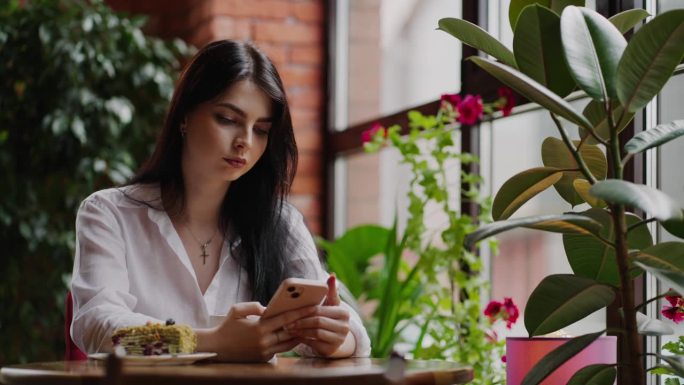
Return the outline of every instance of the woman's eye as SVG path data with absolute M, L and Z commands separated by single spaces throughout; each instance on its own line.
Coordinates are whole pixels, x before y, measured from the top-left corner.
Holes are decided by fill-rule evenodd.
M 224 124 L 234 125 L 238 123 L 237 122 L 231 118 L 219 115 L 217 115 L 216 118 L 219 123 Z
M 257 135 L 267 136 L 269 134 L 270 128 L 267 128 L 255 127 L 254 130 L 255 131 Z

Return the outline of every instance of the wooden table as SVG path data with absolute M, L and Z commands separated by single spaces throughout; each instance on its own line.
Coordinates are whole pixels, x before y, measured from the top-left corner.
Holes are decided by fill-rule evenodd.
M 250 364 L 203 362 L 192 365 L 176 366 L 141 366 L 121 365 L 121 360 L 113 359 L 107 362 L 90 360 L 86 361 L 60 361 L 7 366 L 0 369 L 0 382 L 12 385 L 17 384 L 100 384 L 104 385 L 161 383 L 166 385 L 185 384 L 325 384 L 379 385 L 383 384 L 426 385 L 464 384 L 473 379 L 472 369 L 452 362 L 440 361 L 401 360 L 353 359 L 327 360 L 322 359 L 278 357 L 275 362 L 260 364 Z

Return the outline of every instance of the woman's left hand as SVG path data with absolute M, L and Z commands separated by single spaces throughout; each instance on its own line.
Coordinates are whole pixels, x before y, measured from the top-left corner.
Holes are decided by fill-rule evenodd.
M 286 326 L 287 332 L 298 338 L 300 342 L 309 346 L 319 355 L 327 357 L 350 357 L 354 352 L 356 346 L 354 336 L 350 331 L 349 322 L 350 315 L 348 310 L 340 306 L 340 301 L 336 287 L 335 276 L 331 275 L 328 279 L 328 294 L 323 305 L 317 307 L 316 311 L 308 317 L 300 319 Z

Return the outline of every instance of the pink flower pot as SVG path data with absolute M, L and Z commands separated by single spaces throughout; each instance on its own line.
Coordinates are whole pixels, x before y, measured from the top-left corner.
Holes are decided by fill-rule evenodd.
M 542 357 L 561 345 L 570 340 L 570 338 L 552 338 L 536 337 L 532 338 L 518 337 L 507 337 L 506 342 L 506 369 L 507 385 L 520 385 L 528 372 Z M 599 338 L 557 369 L 540 384 L 549 385 L 566 384 L 577 371 L 586 366 L 593 364 L 613 364 L 617 362 L 617 336 L 604 336 Z

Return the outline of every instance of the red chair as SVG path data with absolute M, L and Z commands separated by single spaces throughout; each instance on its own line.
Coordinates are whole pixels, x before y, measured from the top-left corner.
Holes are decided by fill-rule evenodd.
M 78 348 L 71 338 L 70 333 L 70 329 L 73 317 L 73 300 L 70 290 L 67 294 L 65 302 L 65 325 L 64 329 L 65 343 L 65 360 L 70 361 L 74 360 L 77 361 L 83 360 L 87 360 L 87 356 Z

